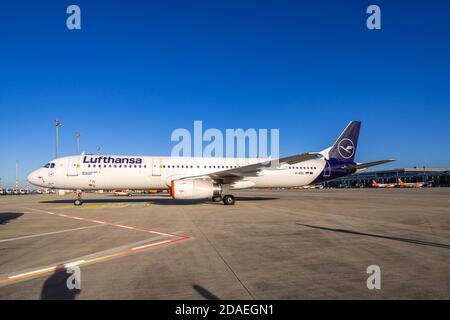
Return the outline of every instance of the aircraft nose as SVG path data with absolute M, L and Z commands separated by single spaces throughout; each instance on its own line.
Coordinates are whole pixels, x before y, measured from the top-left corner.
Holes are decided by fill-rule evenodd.
M 27 181 L 34 185 L 38 185 L 39 180 L 38 177 L 37 172 L 35 171 L 31 172 L 27 177 Z

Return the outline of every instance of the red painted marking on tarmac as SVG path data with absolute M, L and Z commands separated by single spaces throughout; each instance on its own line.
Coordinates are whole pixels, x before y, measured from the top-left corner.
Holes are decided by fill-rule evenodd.
M 161 231 L 154 229 L 147 229 L 140 227 L 126 225 L 122 224 L 118 224 L 113 222 L 103 220 L 86 218 L 69 215 L 56 213 L 46 211 L 42 211 L 44 212 L 61 217 L 87 221 L 95 223 L 105 224 L 117 227 L 129 229 L 151 233 L 157 233 L 157 234 L 169 236 L 174 237 L 188 237 L 184 235 L 175 234 Z
M 117 227 L 156 234 L 173 237 L 176 239 L 167 240 L 138 247 L 123 250 L 113 254 L 101 256 L 99 257 L 84 261 L 84 260 L 74 264 L 79 266 L 98 261 L 104 260 L 110 258 L 119 256 L 130 253 L 134 253 L 157 247 L 171 244 L 189 239 L 188 236 L 164 232 L 157 230 L 125 225 L 102 220 L 79 217 L 40 210 L 32 209 L 32 210 L 44 212 L 51 215 L 67 218 L 92 222 L 99 224 L 105 224 Z M 32 271 L 21 274 L 10 276 L 5 279 L 0 279 L 0 283 L 7 283 L 32 277 L 44 274 L 63 270 L 67 268 L 68 263 L 62 266 L 54 266 L 42 269 Z

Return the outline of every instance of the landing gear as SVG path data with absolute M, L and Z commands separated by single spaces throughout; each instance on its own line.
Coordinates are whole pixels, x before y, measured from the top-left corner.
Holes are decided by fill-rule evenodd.
M 223 203 L 226 205 L 234 205 L 235 203 L 235 197 L 232 195 L 225 195 L 223 198 Z
M 74 202 L 74 205 L 77 206 L 81 206 L 83 204 L 82 197 L 82 193 L 81 191 L 77 191 L 77 198 Z
M 215 196 L 213 197 L 212 198 L 212 202 L 221 202 L 222 201 L 222 197 L 220 196 Z

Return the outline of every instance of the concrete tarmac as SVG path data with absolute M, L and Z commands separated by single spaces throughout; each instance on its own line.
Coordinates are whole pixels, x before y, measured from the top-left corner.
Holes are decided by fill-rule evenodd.
M 226 206 L 220 203 L 173 200 L 165 194 L 122 197 L 105 194 L 86 194 L 84 206 L 73 207 L 73 195 L 62 196 L 48 195 L 0 196 L 0 299 L 450 299 L 450 188 L 417 189 L 252 190 L 235 192 L 237 199 L 236 206 Z M 377 265 L 381 271 L 381 289 L 369 290 L 367 286 L 367 267 Z M 68 263 L 80 267 L 81 290 L 68 290 L 66 283 L 71 274 L 67 272 Z

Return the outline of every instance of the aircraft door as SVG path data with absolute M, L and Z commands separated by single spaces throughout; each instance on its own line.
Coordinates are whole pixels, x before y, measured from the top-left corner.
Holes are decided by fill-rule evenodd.
M 152 162 L 152 176 L 161 176 L 161 160 L 159 159 L 153 159 Z
M 331 166 L 329 162 L 327 160 L 325 166 L 324 170 L 323 177 L 327 178 L 331 176 Z
M 78 176 L 78 169 L 80 166 L 79 162 L 79 158 L 69 158 L 68 163 L 67 172 L 67 176 Z

